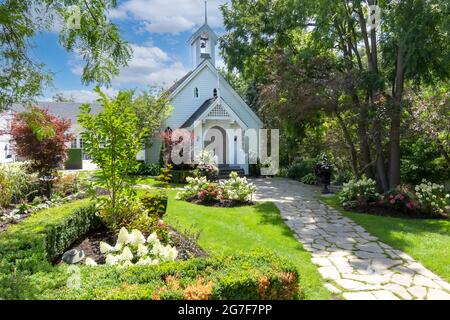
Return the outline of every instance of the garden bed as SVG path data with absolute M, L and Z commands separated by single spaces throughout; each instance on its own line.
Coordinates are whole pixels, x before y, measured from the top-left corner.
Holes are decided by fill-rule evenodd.
M 425 213 L 417 210 L 412 210 L 405 212 L 399 211 L 391 207 L 382 206 L 377 204 L 369 204 L 365 206 L 349 207 L 351 206 L 343 206 L 343 209 L 350 212 L 358 213 L 362 213 L 380 216 L 385 216 L 402 218 L 411 219 L 442 219 L 447 220 L 449 219 L 448 215 L 440 214 L 442 215 Z
M 206 206 L 211 207 L 216 207 L 229 208 L 238 207 L 251 206 L 255 204 L 255 202 L 251 201 L 236 201 L 232 200 L 212 201 L 203 201 L 195 197 L 196 198 L 187 199 L 187 201 L 193 204 Z
M 299 273 L 289 261 L 267 252 L 255 252 L 218 257 L 198 258 L 172 261 L 150 266 L 141 266 L 135 265 L 125 268 L 118 266 L 109 266 L 93 267 L 81 264 L 77 266 L 82 287 L 74 289 L 67 286 L 74 271 L 66 264 L 62 263 L 52 266 L 51 262 L 75 242 L 85 249 L 95 247 L 86 256 L 98 254 L 95 244 L 109 237 L 107 230 L 99 228 L 99 222 L 95 212 L 95 207 L 87 200 L 78 200 L 76 202 L 38 212 L 19 224 L 13 226 L 0 235 L 0 299 L 127 299 L 292 299 L 299 298 L 302 292 L 298 285 Z M 174 232 L 173 242 L 180 247 L 192 247 L 192 241 Z M 198 250 L 197 255 L 204 254 Z
M 92 231 L 82 236 L 69 247 L 66 250 L 74 249 L 83 250 L 86 256 L 94 260 L 98 264 L 104 264 L 106 259 L 106 255 L 100 252 L 100 242 L 104 242 L 112 246 L 116 243 L 117 235 L 109 231 L 106 227 L 102 226 L 101 228 Z M 178 249 L 178 257 L 183 260 L 193 258 L 206 257 L 209 255 L 197 245 L 194 240 L 190 239 L 173 229 L 170 229 L 171 243 Z M 54 265 L 62 263 L 62 255 L 59 255 L 53 262 Z

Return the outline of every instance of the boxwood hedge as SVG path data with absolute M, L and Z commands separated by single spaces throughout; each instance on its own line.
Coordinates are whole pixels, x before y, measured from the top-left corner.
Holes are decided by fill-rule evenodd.
M 0 235 L 0 299 L 190 299 L 293 299 L 302 297 L 298 284 L 298 270 L 288 262 L 269 252 L 259 251 L 237 255 L 194 259 L 164 263 L 157 266 L 135 266 L 124 268 L 102 266 L 94 267 L 79 265 L 75 267 L 64 265 L 52 266 L 51 261 L 66 250 L 74 241 L 89 230 L 100 226 L 100 222 L 95 214 L 95 207 L 87 200 L 80 200 L 63 206 L 42 211 L 33 215 L 18 225 L 12 226 L 5 232 Z M 74 276 L 78 277 L 80 286 L 74 289 L 67 285 Z

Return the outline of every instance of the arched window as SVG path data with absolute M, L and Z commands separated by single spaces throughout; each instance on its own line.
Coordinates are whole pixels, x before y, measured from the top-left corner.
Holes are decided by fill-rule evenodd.
M 216 97 L 218 96 L 218 91 L 215 87 L 213 91 L 213 96 Z
M 199 90 L 196 86 L 194 89 L 194 98 L 199 98 Z

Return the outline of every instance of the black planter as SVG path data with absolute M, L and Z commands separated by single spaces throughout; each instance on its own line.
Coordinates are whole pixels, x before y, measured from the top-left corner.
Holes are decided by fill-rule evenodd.
M 331 182 L 331 172 L 329 171 L 323 171 L 318 175 L 319 179 L 323 186 L 322 194 L 329 194 L 332 192 L 329 190 L 329 186 Z

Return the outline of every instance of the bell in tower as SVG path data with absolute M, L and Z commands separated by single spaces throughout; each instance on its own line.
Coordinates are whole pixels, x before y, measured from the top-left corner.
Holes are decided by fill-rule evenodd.
M 214 31 L 211 29 L 207 23 L 207 19 L 206 0 L 205 3 L 205 21 L 204 25 L 199 28 L 191 37 L 189 41 L 191 46 L 193 68 L 195 68 L 200 64 L 207 58 L 215 67 L 215 47 L 217 43 L 218 38 Z

